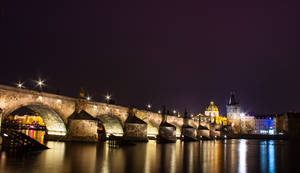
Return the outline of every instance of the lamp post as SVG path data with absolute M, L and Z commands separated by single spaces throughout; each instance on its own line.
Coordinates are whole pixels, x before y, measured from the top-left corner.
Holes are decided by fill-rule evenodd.
M 173 115 L 176 116 L 177 111 L 174 109 L 173 111 Z
M 111 95 L 107 94 L 105 97 L 106 102 L 108 105 L 111 98 Z
M 19 89 L 24 88 L 23 83 L 20 81 L 19 80 L 16 84 L 17 88 L 21 88 Z
M 110 95 L 107 93 L 106 97 L 105 95 L 106 104 L 106 108 L 105 108 L 107 113 L 111 115 L 112 115 L 112 108 L 111 110 L 108 106 L 111 99 L 111 95 Z
M 41 92 L 42 90 L 45 85 L 45 81 L 39 78 L 36 82 L 36 87 L 40 87 L 39 88 Z
M 147 110 L 150 111 L 152 106 L 150 105 L 152 104 L 147 104 Z

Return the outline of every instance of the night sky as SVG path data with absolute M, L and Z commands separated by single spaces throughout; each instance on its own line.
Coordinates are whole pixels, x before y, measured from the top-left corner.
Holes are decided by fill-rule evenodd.
M 72 0 L 28 0 L 24 1 L 2 0 L 0 4 L 1 11 L 0 34 L 0 84 L 13 85 L 19 80 L 25 81 L 26 88 L 33 88 L 32 80 L 40 77 L 47 80 L 47 92 L 54 92 L 59 88 L 62 95 L 77 97 L 80 87 L 84 87 L 94 100 L 103 101 L 104 96 L 107 92 L 111 93 L 117 104 L 124 105 L 135 105 L 142 109 L 149 102 L 157 109 L 162 105 L 167 105 L 168 109 L 175 108 L 182 112 L 186 108 L 193 113 L 203 112 L 212 99 L 225 115 L 225 106 L 232 90 L 236 92 L 244 112 L 269 113 L 292 111 L 300 111 L 300 88 L 299 71 L 300 39 L 299 4 L 276 0 L 232 1 L 217 0 L 213 1 L 177 1 L 173 0 L 155 1 L 144 1 L 90 0 L 86 1 Z

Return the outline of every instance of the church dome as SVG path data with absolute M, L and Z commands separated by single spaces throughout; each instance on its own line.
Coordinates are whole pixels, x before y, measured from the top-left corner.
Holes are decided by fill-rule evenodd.
M 210 104 L 206 109 L 206 111 L 219 111 L 217 106 L 215 105 L 213 101 L 211 101 Z

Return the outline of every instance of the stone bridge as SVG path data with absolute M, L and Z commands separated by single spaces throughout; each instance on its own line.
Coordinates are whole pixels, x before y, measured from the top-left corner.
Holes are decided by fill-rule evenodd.
M 22 107 L 27 107 L 39 113 L 47 127 L 48 131 L 48 135 L 58 135 L 63 136 L 67 135 L 68 131 L 66 124 L 67 124 L 68 118 L 74 111 L 77 98 L 74 98 L 58 95 L 42 92 L 2 85 L 0 85 L 0 109 L 2 109 L 2 113 L 0 117 L 1 121 L 11 113 L 16 110 Z M 100 119 L 102 122 L 107 134 L 122 135 L 124 124 L 128 116 L 128 108 L 99 102 L 88 101 L 85 111 L 94 117 Z M 142 110 L 137 110 L 136 116 L 147 123 L 147 136 L 156 136 L 158 133 L 158 129 L 162 119 L 162 115 L 160 114 Z M 167 116 L 167 122 L 176 126 L 176 134 L 180 135 L 181 131 L 180 131 L 184 121 L 183 118 L 180 118 L 172 116 Z M 198 122 L 191 119 L 188 119 L 188 124 L 196 128 L 198 127 Z

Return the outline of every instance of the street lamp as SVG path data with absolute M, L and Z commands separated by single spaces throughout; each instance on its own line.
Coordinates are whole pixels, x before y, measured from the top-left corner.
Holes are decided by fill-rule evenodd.
M 45 81 L 39 78 L 36 82 L 36 87 L 39 87 L 40 89 L 41 91 L 44 85 L 45 87 Z
M 89 96 L 86 98 L 89 102 L 91 99 L 91 97 Z
M 150 110 L 152 106 L 150 105 L 152 104 L 147 104 L 147 109 Z
M 173 113 L 176 114 L 176 110 L 174 108 Z
M 24 87 L 22 82 L 18 81 L 16 84 L 17 87 L 19 88 L 23 88 Z
M 162 111 L 158 110 L 158 114 L 161 114 L 161 112 Z
M 111 99 L 111 95 L 107 94 L 105 97 L 105 98 L 107 102 L 108 104 L 110 99 Z

